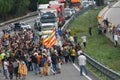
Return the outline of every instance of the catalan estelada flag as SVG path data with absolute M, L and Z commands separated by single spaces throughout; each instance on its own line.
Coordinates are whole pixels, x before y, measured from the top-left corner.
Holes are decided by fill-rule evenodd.
M 57 29 L 53 29 L 52 33 L 51 33 L 50 37 L 47 38 L 43 40 L 43 46 L 44 44 L 47 48 L 51 48 L 57 41 L 56 30 Z

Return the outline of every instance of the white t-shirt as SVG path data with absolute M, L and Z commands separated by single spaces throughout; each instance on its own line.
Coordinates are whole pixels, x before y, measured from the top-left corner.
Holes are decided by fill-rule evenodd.
M 83 39 L 83 42 L 86 42 L 86 36 L 82 36 L 81 38 Z
M 86 57 L 84 55 L 81 55 L 78 57 L 79 65 L 86 65 Z
M 8 65 L 8 62 L 4 61 L 4 69 L 7 70 L 8 70 L 8 66 L 7 68 Z
M 118 35 L 116 33 L 114 36 L 114 40 L 117 41 L 118 41 Z
M 78 50 L 77 53 L 79 55 L 84 52 L 82 50 Z

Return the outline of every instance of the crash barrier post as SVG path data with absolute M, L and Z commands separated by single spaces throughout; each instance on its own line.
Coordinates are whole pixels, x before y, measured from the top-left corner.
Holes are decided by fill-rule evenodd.
M 0 23 L 0 27 L 2 27 L 3 26 L 11 23 L 14 22 L 24 19 L 34 16 L 35 16 L 39 13 L 35 12 L 30 12 L 32 13 L 29 13 L 24 16 L 12 19 L 4 22 Z
M 110 80 L 120 80 L 120 74 L 112 70 L 98 62 L 89 56 L 90 55 L 85 54 L 85 55 L 87 58 L 88 63 L 94 68 L 98 70 L 97 71 L 105 76 Z M 73 15 L 70 19 L 63 27 L 64 28 L 68 28 L 72 21 L 76 18 L 81 14 L 85 12 L 86 11 L 92 9 L 89 7 L 84 9 L 83 9 L 77 13 Z
M 105 75 L 108 79 L 109 80 L 120 80 L 120 74 L 112 70 L 98 62 L 86 54 L 85 55 L 87 58 L 88 63 L 93 67 L 98 70 L 101 74 Z
M 84 55 L 87 57 L 88 63 L 96 69 L 107 77 L 111 80 L 120 80 L 120 74 L 106 67 L 95 60 L 86 54 Z M 25 16 L 21 17 L 11 20 L 1 23 L 0 22 L 0 27 L 10 23 L 13 22 L 14 22 L 24 19 L 37 15 L 37 12 L 34 12 Z M 72 16 L 69 21 L 65 23 L 65 25 L 61 28 L 63 29 L 64 28 L 68 28 L 68 27 L 74 19 L 84 12 L 90 9 L 89 7 L 84 9 L 83 9 L 77 13 Z

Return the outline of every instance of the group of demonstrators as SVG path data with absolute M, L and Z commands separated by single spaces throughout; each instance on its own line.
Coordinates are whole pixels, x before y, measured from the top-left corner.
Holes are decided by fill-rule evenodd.
M 102 34 L 102 33 L 106 34 L 107 32 L 111 34 L 109 35 L 112 35 L 112 38 L 114 42 L 114 46 L 117 47 L 118 45 L 118 39 L 120 35 L 120 29 L 119 25 L 116 26 L 107 19 L 109 18 L 107 18 L 103 20 L 103 25 L 99 23 L 98 24 L 98 34 Z
M 81 53 L 82 50 L 79 44 L 75 45 L 69 39 L 68 41 L 65 35 L 67 34 L 67 38 L 70 34 L 70 32 L 65 30 L 64 29 L 62 33 L 60 36 L 64 41 L 62 46 L 56 45 L 55 45 L 50 48 L 45 48 L 47 47 L 43 45 L 42 39 L 40 35 L 33 31 L 24 30 L 24 31 L 19 32 L 15 32 L 15 34 L 13 35 L 7 34 L 7 36 L 5 32 L 2 38 L 0 38 L 0 58 L 2 62 L 2 66 L 3 74 L 6 80 L 7 79 L 13 80 L 14 77 L 16 77 L 16 80 L 21 80 L 19 79 L 25 80 L 27 75 L 28 70 L 29 71 L 33 71 L 35 74 L 36 75 L 40 74 L 41 76 L 45 76 L 53 74 L 54 75 L 60 73 L 61 73 L 61 65 L 64 63 L 73 62 L 73 63 L 75 62 L 75 58 L 77 55 Z M 76 53 L 78 52 L 78 54 Z

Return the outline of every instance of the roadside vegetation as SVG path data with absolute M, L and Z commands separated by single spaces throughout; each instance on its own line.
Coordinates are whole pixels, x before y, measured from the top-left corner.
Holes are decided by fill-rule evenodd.
M 111 42 L 110 39 L 109 39 L 103 34 L 99 35 L 98 32 L 97 20 L 97 16 L 99 12 L 97 9 L 94 9 L 90 10 L 84 13 L 75 19 L 69 27 L 71 30 L 71 34 L 73 35 L 77 35 L 78 39 L 78 42 L 81 43 L 82 41 L 81 36 L 86 35 L 87 37 L 87 47 L 85 48 L 83 48 L 89 56 L 90 56 L 104 65 L 115 71 L 119 72 L 120 74 L 120 47 L 119 45 L 116 49 L 114 46 L 114 43 Z M 88 29 L 91 25 L 92 27 L 92 36 L 89 35 L 88 30 Z
M 37 9 L 37 4 L 42 4 L 47 3 L 50 1 L 48 0 L 0 0 L 0 22 L 5 21 L 9 19 L 13 19 L 12 18 L 24 15 L 29 12 L 34 11 L 38 10 Z

